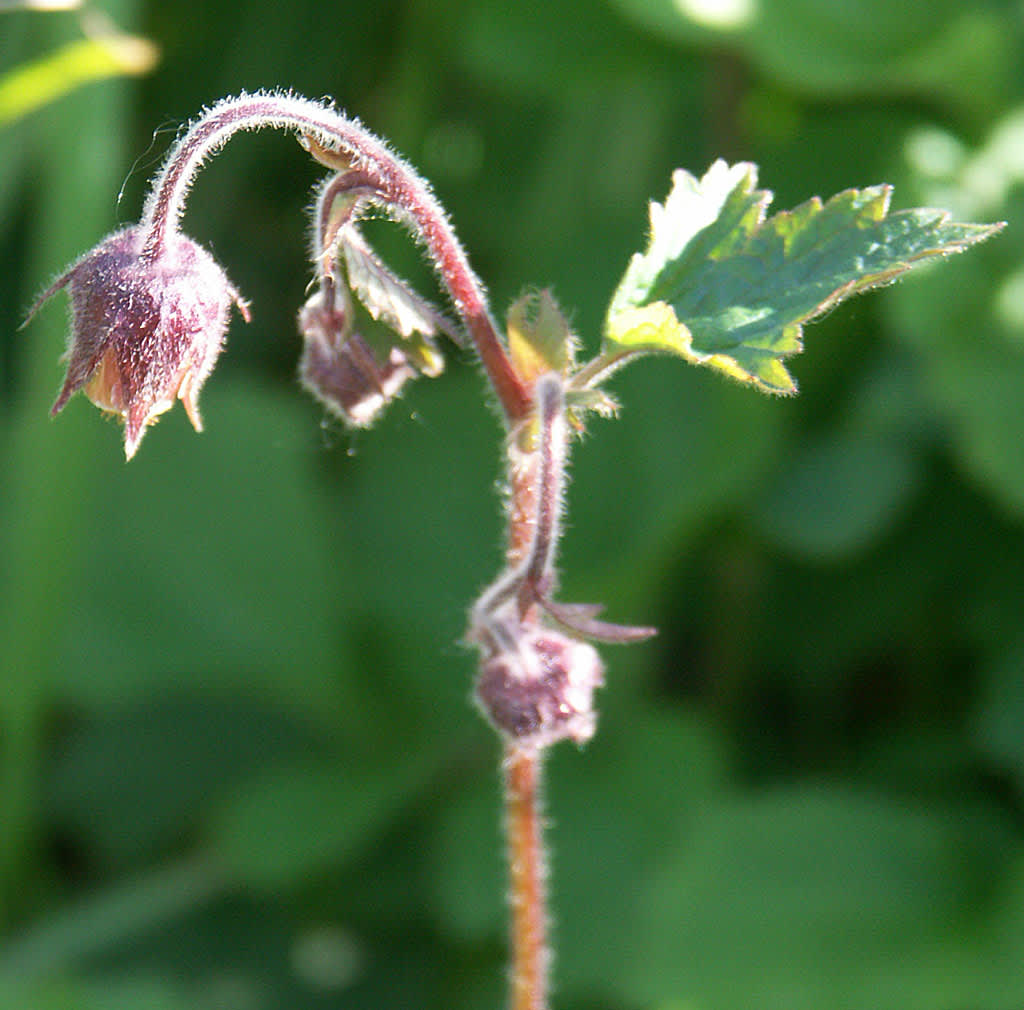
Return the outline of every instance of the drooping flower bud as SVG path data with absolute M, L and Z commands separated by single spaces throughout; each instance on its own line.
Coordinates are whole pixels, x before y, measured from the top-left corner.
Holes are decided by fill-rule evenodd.
M 396 396 L 407 381 L 418 374 L 405 353 L 396 345 L 391 346 L 386 359 L 378 356 L 363 337 L 353 330 L 353 306 L 345 288 L 326 279 L 321 287 L 311 296 L 300 312 L 299 327 L 305 341 L 300 362 L 300 378 L 303 386 L 331 412 L 353 426 L 364 427 L 372 423 L 382 408 Z
M 593 693 L 603 682 L 603 667 L 595 648 L 554 631 L 542 629 L 524 635 L 514 648 L 494 654 L 483 663 L 476 685 L 476 700 L 492 725 L 504 735 L 524 745 L 545 747 L 564 738 L 583 744 L 594 734 L 597 719 L 593 707 Z
M 146 232 L 137 224 L 112 234 L 71 267 L 39 298 L 29 317 L 54 294 L 66 286 L 71 298 L 72 319 L 65 381 L 51 412 L 56 415 L 79 388 L 98 406 L 122 416 L 125 428 L 126 457 L 133 457 L 148 425 L 180 398 L 196 431 L 202 430 L 197 397 L 222 348 L 232 302 L 248 321 L 246 304 L 209 252 L 177 232 L 168 233 L 156 251 L 145 250 Z

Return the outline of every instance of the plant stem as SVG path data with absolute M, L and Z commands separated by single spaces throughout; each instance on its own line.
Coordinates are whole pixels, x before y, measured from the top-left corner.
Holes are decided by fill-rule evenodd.
M 503 757 L 506 844 L 509 863 L 510 951 L 510 987 L 509 1010 L 548 1010 L 548 970 L 546 869 L 540 792 L 544 748 L 526 747 L 507 741 Z M 538 499 L 543 481 L 541 452 L 520 456 L 512 442 L 509 446 L 510 493 L 508 516 L 507 564 L 514 571 L 530 557 L 538 522 Z M 539 624 L 539 610 L 535 603 L 518 613 L 522 627 Z
M 536 748 L 525 748 L 510 744 L 506 748 L 503 769 L 505 780 L 505 813 L 508 850 L 511 922 L 510 1010 L 547 1010 L 548 964 L 546 894 L 540 794 L 543 750 Z
M 561 379 L 548 376 L 539 379 L 534 388 L 534 397 L 537 403 L 538 442 L 535 467 L 535 513 L 529 550 L 525 562 L 519 604 L 520 616 L 524 617 L 538 596 L 550 592 L 553 573 L 554 556 L 560 535 L 559 524 L 565 478 L 568 436 L 564 406 L 564 393 Z
M 142 224 L 148 231 L 144 255 L 158 257 L 177 228 L 191 182 L 204 161 L 237 132 L 271 127 L 290 130 L 312 137 L 327 149 L 349 153 L 356 167 L 367 174 L 380 201 L 399 214 L 421 242 L 469 332 L 508 421 L 513 424 L 530 410 L 531 398 L 510 363 L 488 310 L 483 286 L 474 273 L 444 213 L 426 182 L 384 143 L 357 122 L 313 101 L 287 94 L 261 93 L 226 99 L 205 112 L 174 146 L 146 201 Z

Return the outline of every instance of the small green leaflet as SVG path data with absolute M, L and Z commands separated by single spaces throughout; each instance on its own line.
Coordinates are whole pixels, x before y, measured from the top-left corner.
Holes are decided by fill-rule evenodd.
M 374 319 L 383 323 L 402 339 L 396 344 L 389 342 L 388 352 L 395 345 L 412 359 L 419 371 L 431 377 L 441 374 L 444 368 L 444 360 L 433 338 L 440 332 L 446 333 L 457 343 L 461 337 L 447 318 L 403 280 L 396 276 L 376 255 L 353 225 L 348 225 L 341 233 L 339 252 L 345 263 L 349 287 Z
M 673 186 L 664 204 L 652 203 L 650 240 L 646 252 L 634 255 L 608 309 L 601 354 L 577 377 L 591 387 L 629 358 L 642 353 L 672 352 L 693 363 L 707 365 L 769 393 L 792 394 L 797 388 L 783 361 L 802 350 L 802 325 L 851 295 L 889 282 L 922 260 L 958 252 L 1000 230 L 1004 225 L 956 224 L 944 210 L 918 209 L 888 213 L 891 188 L 885 185 L 841 192 L 824 203 L 816 197 L 789 211 L 765 217 L 772 193 L 756 189 L 757 168 L 748 162 L 730 166 L 719 159 L 700 180 L 680 169 L 673 174 Z
M 514 302 L 508 311 L 506 320 L 509 355 L 517 375 L 532 386 L 540 375 L 553 371 L 564 375 L 574 362 L 575 341 L 566 319 L 549 291 L 544 290 L 526 293 Z

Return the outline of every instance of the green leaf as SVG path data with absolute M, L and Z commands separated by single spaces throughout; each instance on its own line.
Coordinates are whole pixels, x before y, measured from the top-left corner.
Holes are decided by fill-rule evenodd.
M 213 852 L 234 878 L 256 888 L 279 889 L 297 885 L 312 876 L 338 866 L 357 855 L 394 820 L 427 775 L 420 768 L 405 766 L 354 772 L 342 764 L 309 763 L 280 768 L 243 786 L 214 819 L 211 834 Z
M 531 383 L 545 373 L 554 372 L 564 374 L 571 364 L 573 355 L 573 338 L 568 323 L 550 292 L 545 290 L 525 294 L 515 301 L 509 309 L 506 319 L 509 351 L 516 372 L 524 380 Z
M 759 531 L 778 546 L 796 556 L 812 560 L 838 560 L 864 550 L 882 537 L 914 494 L 923 473 L 913 446 L 899 443 L 894 439 L 870 438 L 856 431 L 810 441 L 793 454 L 753 509 L 753 519 Z
M 1005 1006 L 991 996 L 1005 986 L 1005 971 L 985 971 L 992 958 L 976 945 L 971 916 L 982 908 L 981 896 L 1003 867 L 1004 854 L 975 844 L 954 811 L 927 808 L 844 787 L 790 786 L 736 798 L 710 807 L 698 827 L 665 850 L 666 860 L 639 891 L 640 923 L 627 939 L 636 959 L 631 971 L 623 974 L 623 1002 L 651 1007 L 672 998 L 701 1007 L 803 1010 L 840 1006 L 853 1010 L 890 1006 L 925 1009 L 958 1005 Z
M 448 333 L 457 343 L 460 338 L 452 324 L 430 303 L 415 292 L 411 286 L 394 274 L 375 254 L 356 229 L 349 227 L 339 247 L 345 260 L 348 283 L 372 317 L 393 330 L 402 340 L 392 345 L 410 354 L 417 368 L 428 376 L 435 377 L 443 371 L 445 361 L 432 338 L 440 332 Z
M 679 169 L 674 173 L 672 189 L 664 204 L 651 203 L 651 234 L 647 251 L 634 255 L 612 300 L 606 319 L 603 353 L 579 375 L 590 385 L 636 353 L 667 352 L 715 369 L 770 393 L 793 394 L 797 386 L 782 362 L 802 349 L 802 325 L 847 297 L 892 280 L 919 261 L 959 251 L 994 234 L 1001 226 L 953 224 L 946 212 L 927 208 L 888 213 L 891 190 L 885 185 L 841 192 L 826 203 L 815 197 L 791 211 L 765 218 L 772 194 L 756 188 L 756 167 L 748 162 L 730 166 L 719 159 L 700 180 Z
M 0 127 L 17 120 L 60 98 L 78 86 L 94 81 L 121 75 L 137 76 L 148 73 L 155 66 L 158 56 L 157 48 L 146 39 L 122 35 L 111 34 L 100 37 L 73 41 L 34 62 L 18 67 L 0 77 Z
M 984 672 L 985 681 L 973 721 L 973 738 L 976 746 L 986 761 L 1010 778 L 1018 792 L 1024 791 L 1024 742 L 1020 730 L 1024 716 L 1024 641 L 1020 641 L 994 660 Z
M 82 850 L 103 866 L 130 864 L 153 854 L 199 822 L 211 800 L 280 762 L 296 758 L 316 747 L 316 737 L 295 718 L 267 704 L 252 701 L 239 691 L 233 698 L 153 698 L 84 720 L 69 733 L 54 761 L 46 796 L 48 818 L 77 839 Z

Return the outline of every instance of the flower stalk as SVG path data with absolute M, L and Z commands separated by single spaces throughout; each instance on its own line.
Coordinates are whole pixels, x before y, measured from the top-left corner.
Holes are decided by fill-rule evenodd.
M 402 159 L 358 122 L 300 96 L 269 93 L 239 96 L 219 102 L 194 123 L 173 148 L 145 203 L 142 221 L 147 236 L 145 252 L 157 256 L 170 234 L 177 228 L 189 188 L 200 166 L 236 133 L 270 127 L 295 131 L 324 151 L 343 153 L 362 174 L 376 201 L 398 216 L 422 244 L 470 335 L 507 419 L 513 423 L 529 410 L 530 396 L 511 366 L 489 312 L 484 289 L 473 270 L 444 213 L 426 182 Z
M 544 627 L 544 617 L 563 616 L 555 622 L 575 633 L 616 641 L 640 640 L 654 633 L 654 629 L 621 627 L 593 620 L 600 607 L 556 604 L 550 598 L 555 586 L 555 559 L 559 542 L 568 449 L 568 431 L 564 379 L 549 372 L 535 381 L 533 418 L 509 438 L 510 499 L 506 571 L 481 595 L 471 614 L 470 638 L 481 646 L 484 656 L 476 688 L 477 701 L 491 723 L 504 738 L 505 819 L 508 849 L 510 926 L 510 1010 L 547 1010 L 551 955 L 547 940 L 548 918 L 541 790 L 544 757 L 548 747 L 564 738 L 583 744 L 597 729 L 592 694 L 603 682 L 603 668 L 595 650 L 586 643 Z M 523 452 L 521 442 L 533 447 Z
M 540 791 L 544 751 L 508 745 L 502 766 L 505 780 L 505 818 L 508 847 L 511 963 L 510 970 L 510 1010 L 546 1010 L 548 1003 L 550 953 L 547 941 L 546 871 L 541 818 L 542 803 Z

